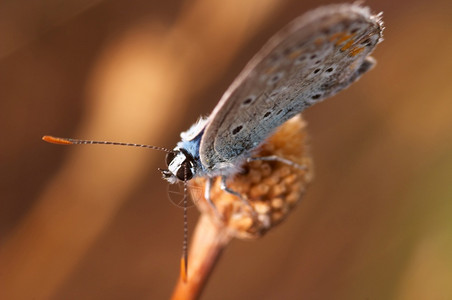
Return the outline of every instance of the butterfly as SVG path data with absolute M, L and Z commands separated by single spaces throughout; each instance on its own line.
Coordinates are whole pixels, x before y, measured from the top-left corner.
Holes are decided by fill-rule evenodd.
M 254 151 L 282 124 L 308 107 L 336 94 L 357 80 L 375 65 L 375 60 L 369 55 L 382 40 L 383 23 L 380 15 L 371 15 L 369 8 L 354 4 L 342 4 L 322 7 L 312 11 L 296 19 L 269 40 L 264 46 L 251 60 L 227 90 L 209 117 L 201 119 L 187 131 L 181 134 L 181 140 L 167 156 L 168 170 L 161 170 L 164 178 L 170 182 L 186 181 L 199 176 L 211 178 L 222 175 L 224 187 L 227 191 L 224 181 L 230 176 L 238 172 L 241 165 L 252 157 Z
M 369 56 L 382 39 L 383 25 L 381 14 L 372 14 L 369 8 L 356 4 L 337 4 L 318 8 L 307 13 L 296 19 L 271 38 L 250 61 L 226 91 L 208 118 L 202 118 L 189 129 L 181 134 L 181 140 L 173 150 L 149 145 L 72 139 L 43 136 L 44 141 L 60 144 L 106 144 L 145 147 L 167 152 L 166 160 L 167 169 L 160 170 L 164 179 L 171 183 L 186 182 L 196 177 L 207 177 L 205 199 L 216 209 L 210 198 L 210 190 L 213 178 L 221 176 L 221 186 L 223 190 L 236 196 L 246 203 L 247 199 L 227 186 L 227 179 L 241 170 L 242 164 L 254 160 L 275 160 L 300 169 L 304 167 L 281 157 L 254 157 L 256 150 L 278 127 L 310 106 L 330 97 L 351 85 L 375 65 L 375 60 Z M 185 232 L 183 261 L 186 269 L 187 256 L 186 237 L 187 226 L 185 221 Z

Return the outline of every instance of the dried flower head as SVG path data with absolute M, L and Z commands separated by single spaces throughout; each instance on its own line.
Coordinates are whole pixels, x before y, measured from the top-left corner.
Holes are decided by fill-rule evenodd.
M 216 178 L 211 191 L 211 198 L 218 212 L 217 214 L 198 191 L 205 189 L 206 178 L 197 178 L 192 181 L 193 185 L 191 189 L 196 204 L 203 214 L 208 214 L 218 224 L 227 228 L 232 236 L 240 238 L 256 238 L 261 236 L 270 229 L 281 222 L 301 199 L 307 185 L 312 179 L 312 160 L 306 145 L 306 125 L 299 114 L 282 125 L 264 144 L 259 147 L 253 157 L 265 157 L 275 155 L 305 167 L 302 170 L 279 161 L 253 161 L 246 163 L 241 167 L 243 171 L 228 179 L 227 184 L 228 188 L 239 193 L 251 204 L 247 206 L 242 200 L 220 188 L 220 177 Z

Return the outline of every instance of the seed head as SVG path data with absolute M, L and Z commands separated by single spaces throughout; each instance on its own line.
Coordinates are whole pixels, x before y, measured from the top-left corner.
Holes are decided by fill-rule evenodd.
M 258 160 L 245 163 L 242 167 L 243 171 L 227 179 L 228 188 L 241 194 L 244 201 L 220 188 L 220 177 L 216 178 L 212 187 L 210 195 L 217 212 L 210 206 L 199 191 L 204 190 L 206 178 L 194 178 L 191 190 L 195 198 L 195 202 L 202 213 L 207 214 L 218 224 L 226 227 L 232 236 L 240 238 L 258 238 L 286 218 L 289 213 L 301 199 L 308 184 L 312 179 L 312 160 L 306 145 L 306 124 L 299 115 L 285 123 L 257 149 L 253 157 L 262 157 L 277 156 L 303 166 L 303 170 L 279 161 L 266 161 Z

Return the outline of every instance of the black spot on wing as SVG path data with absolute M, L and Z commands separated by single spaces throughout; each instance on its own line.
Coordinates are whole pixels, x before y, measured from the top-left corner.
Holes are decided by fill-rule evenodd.
M 243 126 L 241 125 L 238 126 L 232 130 L 232 134 L 234 135 L 238 133 L 242 130 Z

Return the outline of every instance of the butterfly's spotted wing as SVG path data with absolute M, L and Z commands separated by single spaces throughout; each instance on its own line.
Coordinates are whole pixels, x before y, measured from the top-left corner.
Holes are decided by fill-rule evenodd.
M 271 39 L 267 43 L 248 64 L 226 92 L 211 115 L 201 141 L 200 155 L 201 161 L 206 169 L 211 171 L 236 167 L 237 163 L 247 156 L 260 144 L 280 125 L 309 106 L 330 96 L 347 87 L 373 66 L 374 60 L 368 56 L 382 39 L 383 26 L 379 15 L 372 15 L 368 8 L 353 4 L 343 4 L 323 7 L 308 13 L 295 20 Z

